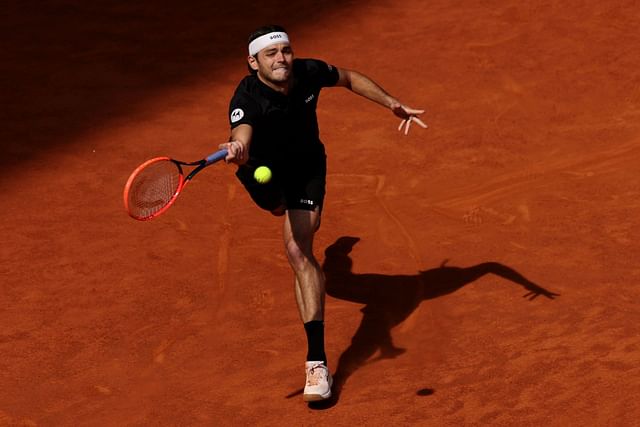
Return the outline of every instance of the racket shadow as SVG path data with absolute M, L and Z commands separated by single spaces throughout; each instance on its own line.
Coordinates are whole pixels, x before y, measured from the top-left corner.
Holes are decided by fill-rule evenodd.
M 551 299 L 559 295 L 549 291 L 532 282 L 511 268 L 496 262 L 486 262 L 466 268 L 447 266 L 447 259 L 439 267 L 409 275 L 356 274 L 352 272 L 352 261 L 349 255 L 355 245 L 361 239 L 344 235 L 326 249 L 323 267 L 326 277 L 326 287 L 328 295 L 338 299 L 364 304 L 362 320 L 349 345 L 340 356 L 334 376 L 333 399 L 317 408 L 329 407 L 336 404 L 339 399 L 342 388 L 350 376 L 361 366 L 382 359 L 392 359 L 401 355 L 407 350 L 394 345 L 390 331 L 409 317 L 422 301 L 435 298 L 452 293 L 487 274 L 494 274 L 523 287 L 528 292 L 523 296 L 531 300 L 541 296 Z M 371 360 L 376 353 L 380 354 Z

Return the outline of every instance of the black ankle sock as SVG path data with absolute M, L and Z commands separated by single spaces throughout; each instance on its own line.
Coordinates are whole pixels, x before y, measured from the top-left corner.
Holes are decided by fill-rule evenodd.
M 326 365 L 327 361 L 324 346 L 324 322 L 320 320 L 314 320 L 304 324 L 304 326 L 307 337 L 308 346 L 307 361 L 323 361 Z

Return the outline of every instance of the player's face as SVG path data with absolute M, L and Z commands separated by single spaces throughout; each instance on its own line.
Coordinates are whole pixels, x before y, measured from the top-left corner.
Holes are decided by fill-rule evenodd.
M 282 43 L 267 47 L 259 52 L 257 56 L 257 60 L 250 61 L 250 66 L 258 72 L 259 76 L 268 82 L 280 86 L 288 81 L 291 74 L 291 67 L 293 59 L 293 52 L 289 44 Z

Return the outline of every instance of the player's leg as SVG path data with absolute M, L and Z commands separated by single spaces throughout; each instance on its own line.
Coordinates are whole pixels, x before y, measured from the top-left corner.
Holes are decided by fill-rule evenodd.
M 288 210 L 285 218 L 284 233 L 286 252 L 295 277 L 295 293 L 299 311 L 307 335 L 308 349 L 305 367 L 307 377 L 303 395 L 304 401 L 313 401 L 326 399 L 331 396 L 332 379 L 327 366 L 327 360 L 324 348 L 324 318 L 325 280 L 323 272 L 313 253 L 313 238 L 320 220 L 320 207 L 314 210 L 294 209 Z
M 304 323 L 324 320 L 325 279 L 323 272 L 313 253 L 313 241 L 315 233 L 319 227 L 326 186 L 326 156 L 312 158 L 302 164 L 293 162 L 290 169 L 286 171 L 283 190 L 287 208 L 284 227 L 284 237 L 287 256 L 295 274 L 295 292 L 301 318 Z
M 286 214 L 284 228 L 284 238 L 287 257 L 295 275 L 295 292 L 301 319 L 305 323 L 316 320 L 320 321 L 324 320 L 324 305 L 325 285 L 324 274 L 313 253 L 313 238 L 320 216 L 318 207 L 314 211 L 294 209 L 288 210 Z

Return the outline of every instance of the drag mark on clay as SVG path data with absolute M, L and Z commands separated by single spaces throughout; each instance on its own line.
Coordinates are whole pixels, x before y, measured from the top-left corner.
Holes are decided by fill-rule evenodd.
M 97 385 L 94 386 L 95 390 L 104 395 L 109 395 L 112 393 L 111 389 L 105 386 Z
M 407 229 L 402 222 L 392 211 L 385 202 L 382 193 L 386 179 L 385 175 L 377 175 L 377 184 L 375 192 L 375 196 L 378 202 L 386 214 L 396 225 L 406 241 L 410 254 L 416 265 L 418 270 L 422 264 L 416 244 Z
M 486 217 L 495 219 L 503 225 L 509 225 L 515 222 L 517 216 L 515 215 L 503 213 L 491 208 L 483 207 L 474 207 L 463 215 L 463 221 L 468 224 L 479 225 L 484 223 Z M 521 205 L 524 209 L 523 219 L 528 222 L 530 219 L 526 205 Z
M 231 236 L 231 222 L 229 208 L 231 206 L 235 196 L 236 187 L 233 185 L 228 185 L 227 190 L 227 201 L 226 206 L 222 213 L 224 213 L 222 221 L 221 230 L 219 233 L 218 256 L 217 263 L 217 278 L 218 288 L 224 291 L 227 277 L 229 258 L 229 252 Z
M 487 204 L 527 192 L 527 187 L 534 185 L 548 185 L 550 175 L 567 175 L 581 179 L 593 177 L 598 174 L 612 173 L 620 169 L 621 162 L 629 164 L 637 161 L 640 156 L 640 149 L 636 140 L 606 151 L 577 158 L 573 156 L 569 157 L 559 157 L 539 162 L 523 172 L 507 173 L 488 180 L 461 188 L 445 197 L 430 202 L 431 209 L 440 214 L 450 217 L 461 218 L 456 213 L 463 209 L 462 220 L 467 223 L 478 224 L 483 222 L 482 215 L 495 218 L 504 224 L 511 224 L 517 217 L 512 219 L 513 215 L 499 212 L 494 209 L 483 207 Z M 528 207 L 520 204 L 516 209 L 518 214 L 527 222 L 531 219 Z
M 411 236 L 407 228 L 394 212 L 388 206 L 382 193 L 384 187 L 386 182 L 386 175 L 354 174 L 340 174 L 331 174 L 332 177 L 353 178 L 364 181 L 368 184 L 375 184 L 374 196 L 377 202 L 381 207 L 387 217 L 396 225 L 407 244 L 411 257 L 414 261 L 417 269 L 421 268 L 422 262 L 416 242 Z M 352 198 L 348 200 L 350 204 L 361 203 L 369 203 L 370 196 L 362 196 L 363 192 L 358 192 L 359 199 Z
M 271 310 L 275 302 L 275 298 L 270 289 L 264 289 L 252 295 L 251 300 L 251 305 L 254 310 L 259 313 L 263 314 Z
M 19 418 L 13 417 L 4 411 L 0 410 L 0 425 L 22 426 L 29 427 L 39 425 L 34 421 L 27 418 Z
M 159 346 L 154 350 L 154 362 L 160 364 L 164 362 L 166 355 L 166 350 L 175 342 L 175 338 L 170 340 L 163 340 Z
M 431 202 L 429 206 L 433 211 L 444 216 L 462 221 L 472 225 L 480 225 L 492 220 L 502 225 L 513 225 L 518 219 L 526 223 L 531 222 L 531 215 L 528 205 L 524 203 L 517 204 L 506 212 L 486 206 L 492 203 L 520 197 L 528 192 L 532 186 L 545 186 L 554 180 L 550 179 L 550 175 L 555 175 L 561 180 L 563 176 L 575 179 L 590 179 L 600 175 L 614 173 L 621 169 L 621 164 L 630 164 L 636 162 L 640 155 L 640 150 L 636 143 L 628 143 L 600 153 L 579 157 L 560 157 L 543 162 L 539 162 L 539 166 L 531 167 L 523 172 L 508 173 L 480 183 L 461 188 L 446 197 Z

